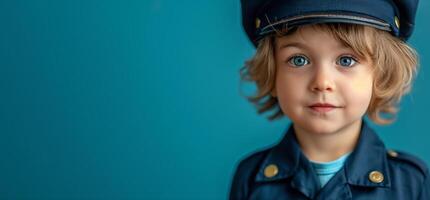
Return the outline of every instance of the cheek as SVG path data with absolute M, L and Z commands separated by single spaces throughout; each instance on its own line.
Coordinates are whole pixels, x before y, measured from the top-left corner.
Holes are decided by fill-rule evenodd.
M 372 94 L 373 86 L 372 78 L 364 77 L 360 79 L 351 80 L 351 83 L 348 88 L 345 88 L 345 90 L 349 94 L 344 96 L 349 99 L 347 100 L 358 109 L 362 110 L 366 110 L 370 102 Z
M 306 91 L 303 87 L 306 85 L 303 80 L 305 79 L 301 78 L 298 78 L 298 76 L 280 75 L 277 78 L 276 83 L 276 87 L 277 97 L 280 105 L 284 110 L 288 110 L 292 107 L 297 104 L 304 95 L 303 93 Z
M 373 87 L 373 74 L 370 66 L 366 65 L 362 65 L 362 70 L 359 71 L 355 77 L 351 78 L 350 83 L 351 91 L 353 91 L 358 94 L 364 96 L 371 96 Z
M 361 79 L 356 79 L 351 82 L 350 89 L 354 91 L 359 94 L 364 94 L 371 93 L 372 87 L 372 79 L 370 78 L 363 78 Z

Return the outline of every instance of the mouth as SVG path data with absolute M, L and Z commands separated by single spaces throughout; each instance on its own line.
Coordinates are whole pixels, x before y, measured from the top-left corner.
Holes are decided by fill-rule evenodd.
M 321 113 L 325 113 L 333 110 L 337 108 L 341 108 L 340 107 L 332 105 L 333 104 L 323 103 L 315 103 L 317 104 L 312 104 L 309 108 L 316 112 Z

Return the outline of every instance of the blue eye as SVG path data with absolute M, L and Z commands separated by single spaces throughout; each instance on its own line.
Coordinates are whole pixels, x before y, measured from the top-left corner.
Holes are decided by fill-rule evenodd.
M 350 56 L 343 56 L 341 57 L 340 57 L 337 63 L 339 65 L 346 67 L 351 67 L 356 64 L 357 60 Z
M 307 64 L 309 64 L 309 62 L 306 57 L 300 55 L 298 56 L 294 56 L 288 60 L 289 63 L 297 67 L 303 66 Z

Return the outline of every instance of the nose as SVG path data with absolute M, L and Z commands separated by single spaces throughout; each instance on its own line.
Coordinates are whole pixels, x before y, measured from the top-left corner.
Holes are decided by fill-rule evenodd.
M 331 92 L 335 90 L 334 71 L 332 71 L 330 66 L 328 65 L 324 65 L 326 66 L 319 65 L 321 66 L 315 66 L 315 68 L 314 72 L 310 86 L 311 91 L 316 92 Z

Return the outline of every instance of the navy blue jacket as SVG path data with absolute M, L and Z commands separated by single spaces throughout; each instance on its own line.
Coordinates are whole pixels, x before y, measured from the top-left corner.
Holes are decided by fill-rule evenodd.
M 240 162 L 234 175 L 230 192 L 230 200 L 260 200 L 264 199 L 273 200 L 300 200 L 304 199 L 327 200 L 342 200 L 346 199 L 361 200 L 430 200 L 430 185 L 429 172 L 424 162 L 409 154 L 387 150 L 376 134 L 363 120 L 359 140 L 354 150 L 346 161 L 344 167 L 332 177 L 330 181 L 321 189 L 317 176 L 309 161 L 300 150 L 292 124 L 279 144 L 265 150 L 252 154 Z M 264 170 L 269 166 L 277 166 L 276 175 L 268 177 Z M 375 171 L 382 176 L 377 176 L 379 181 L 375 181 L 370 174 Z

